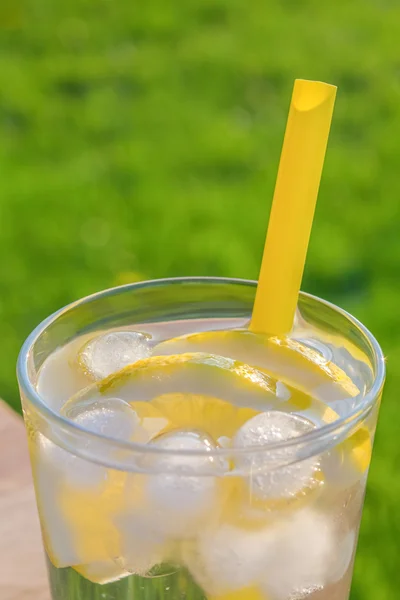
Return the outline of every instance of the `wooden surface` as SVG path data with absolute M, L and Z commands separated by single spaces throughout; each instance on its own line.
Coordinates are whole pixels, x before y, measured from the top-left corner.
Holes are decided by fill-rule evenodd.
M 0 401 L 0 600 L 50 600 L 50 595 L 47 582 L 47 576 L 30 469 L 25 431 L 21 417 L 10 410 L 4 403 Z

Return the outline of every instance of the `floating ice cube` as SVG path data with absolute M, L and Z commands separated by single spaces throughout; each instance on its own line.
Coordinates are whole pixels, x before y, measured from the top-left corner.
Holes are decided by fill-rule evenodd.
M 189 545 L 184 550 L 184 561 L 192 575 L 208 596 L 217 596 L 236 591 L 256 584 L 261 580 L 266 567 L 273 555 L 276 541 L 274 529 L 263 529 L 259 531 L 247 531 L 225 523 L 216 529 L 210 528 L 200 533 L 196 543 Z
M 143 471 L 150 469 L 154 474 L 139 473 L 129 474 L 125 485 L 126 509 L 113 520 L 120 534 L 121 544 L 121 557 L 117 561 L 124 569 L 136 574 L 145 575 L 154 566 L 171 559 L 171 543 L 178 538 L 193 537 L 197 530 L 212 519 L 215 512 L 220 507 L 216 477 L 221 470 L 222 464 L 212 456 L 207 454 L 216 447 L 207 436 L 200 433 L 187 431 L 178 431 L 161 435 L 150 443 L 152 448 L 157 448 L 159 453 L 148 453 L 139 465 Z M 187 454 L 194 451 L 200 454 Z M 176 450 L 176 454 L 167 454 Z
M 263 500 L 293 497 L 303 490 L 315 486 L 318 482 L 316 475 L 319 470 L 319 457 L 314 457 L 296 462 L 296 449 L 291 446 L 268 451 L 268 449 L 236 457 L 236 465 L 240 472 L 249 476 L 252 493 Z M 257 447 L 296 438 L 312 430 L 314 426 L 311 422 L 302 417 L 288 413 L 277 411 L 270 411 L 259 414 L 248 421 L 239 429 L 234 439 L 234 447 L 238 449 Z
M 83 371 L 93 379 L 100 380 L 130 364 L 134 363 L 139 360 L 149 357 L 151 353 L 151 348 L 148 335 L 139 332 L 129 331 L 115 331 L 100 335 L 90 340 L 84 347 L 79 354 L 78 361 Z
M 275 600 L 299 600 L 312 591 L 319 590 L 332 581 L 333 572 L 338 575 L 339 571 L 332 570 L 337 561 L 334 551 L 340 549 L 337 543 L 334 523 L 319 512 L 306 508 L 283 520 L 278 520 L 268 526 L 258 530 L 244 530 L 228 524 L 202 531 L 195 542 L 184 548 L 184 561 L 194 578 L 209 596 L 217 596 L 236 591 L 252 586 L 259 586 L 267 598 Z M 345 569 L 340 571 L 340 578 L 349 565 L 347 557 Z
M 76 364 L 76 358 L 79 348 L 76 341 L 58 349 L 47 357 L 40 369 L 37 385 L 37 392 L 44 403 L 58 413 L 67 400 L 79 391 L 88 386 L 88 379 L 84 373 Z
M 334 554 L 336 547 L 336 538 L 333 522 L 317 511 L 307 508 L 296 513 L 281 525 L 277 526 L 273 553 L 265 565 L 265 570 L 262 577 L 262 587 L 268 597 L 278 600 L 298 599 L 303 597 L 307 590 L 318 590 L 323 588 L 328 582 Z
M 77 402 L 67 402 L 61 412 L 65 416 L 88 431 L 123 441 L 135 440 L 140 441 L 145 440 L 145 433 L 142 429 L 137 414 L 127 402 L 117 398 L 105 398 L 92 401 Z M 66 467 L 66 476 L 70 483 L 86 485 L 93 485 L 106 477 L 108 471 L 103 467 L 80 458 L 68 453 L 69 463 Z M 83 436 L 82 442 L 77 449 L 86 452 L 99 459 L 103 449 L 103 440 Z
M 221 474 L 224 465 L 222 461 L 206 454 L 216 447 L 205 435 L 188 431 L 166 433 L 151 443 L 160 449 L 160 456 L 152 456 L 151 460 L 157 462 L 156 467 L 161 472 L 147 477 L 147 496 L 151 511 L 157 520 L 157 527 L 168 535 L 176 537 L 189 537 L 208 519 L 218 510 L 218 492 L 216 475 Z M 190 451 L 200 451 L 204 454 L 196 455 L 186 454 Z M 168 455 L 166 451 L 179 451 L 180 454 Z
M 135 431 L 139 426 L 139 419 L 135 410 L 131 407 L 129 403 L 117 398 L 105 398 L 92 401 L 74 402 L 67 402 L 61 413 L 85 429 L 94 433 L 120 440 L 127 441 L 134 435 Z M 87 444 L 91 444 L 88 440 Z

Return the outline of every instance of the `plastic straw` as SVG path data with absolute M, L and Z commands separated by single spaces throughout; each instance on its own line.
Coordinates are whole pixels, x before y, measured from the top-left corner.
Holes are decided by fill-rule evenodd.
M 251 331 L 278 336 L 285 335 L 292 329 L 305 262 L 318 192 L 327 144 L 337 87 L 316 81 L 296 80 L 294 86 L 272 205 L 268 229 L 257 290 L 250 327 Z

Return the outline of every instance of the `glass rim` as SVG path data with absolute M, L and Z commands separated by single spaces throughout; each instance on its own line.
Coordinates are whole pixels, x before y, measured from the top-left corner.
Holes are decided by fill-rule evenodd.
M 300 291 L 300 297 L 313 300 L 338 313 L 360 330 L 369 343 L 373 351 L 374 382 L 371 387 L 363 397 L 362 402 L 344 417 L 340 417 L 334 421 L 315 428 L 299 436 L 276 442 L 270 442 L 260 445 L 243 448 L 216 448 L 212 450 L 193 449 L 181 450 L 159 448 L 157 445 L 122 440 L 90 431 L 61 415 L 44 403 L 31 381 L 28 372 L 28 358 L 32 347 L 49 326 L 59 318 L 75 308 L 99 299 L 142 288 L 157 287 L 187 283 L 211 283 L 225 285 L 241 285 L 251 287 L 257 287 L 257 281 L 238 278 L 212 277 L 196 276 L 198 277 L 184 277 L 153 279 L 105 289 L 72 302 L 53 313 L 36 326 L 22 345 L 17 362 L 17 375 L 20 388 L 38 412 L 48 420 L 65 431 L 107 444 L 111 444 L 114 448 L 135 453 L 154 455 L 158 454 L 174 456 L 201 456 L 216 457 L 236 455 L 251 455 L 321 442 L 334 437 L 343 430 L 347 431 L 363 422 L 373 408 L 375 400 L 380 396 L 385 378 L 385 359 L 379 343 L 370 331 L 357 319 L 345 310 L 330 302 L 308 293 Z M 105 460 L 95 459 L 91 461 L 104 464 Z

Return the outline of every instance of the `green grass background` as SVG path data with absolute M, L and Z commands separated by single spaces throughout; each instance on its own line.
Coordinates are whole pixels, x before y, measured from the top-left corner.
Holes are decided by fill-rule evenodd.
M 354 313 L 376 334 L 387 354 L 389 374 L 382 406 L 352 592 L 352 600 L 388 600 L 399 598 L 400 476 L 399 412 L 398 407 L 400 340 L 399 226 L 400 98 L 400 4 L 395 0 L 140 0 L 134 3 L 129 0 L 41 0 L 23 4 L 16 1 L 0 8 L 0 306 L 1 332 L 0 393 L 12 406 L 19 407 L 14 367 L 20 344 L 34 326 L 55 309 L 83 295 L 132 279 L 185 275 L 216 275 L 257 278 L 293 79 L 299 77 L 329 81 L 339 86 L 333 125 L 303 285 L 303 289 L 328 298 Z

